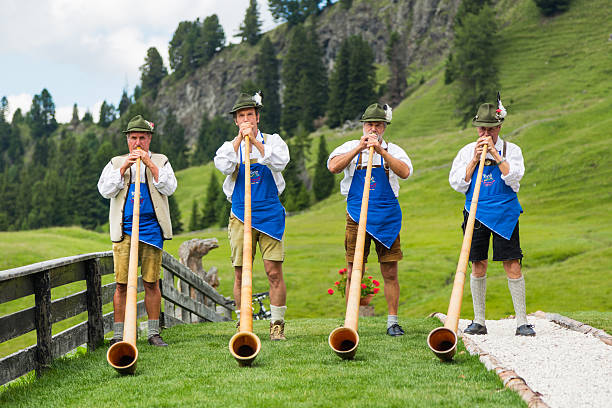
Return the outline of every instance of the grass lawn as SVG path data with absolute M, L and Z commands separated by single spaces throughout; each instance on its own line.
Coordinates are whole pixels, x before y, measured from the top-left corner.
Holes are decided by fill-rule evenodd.
M 270 342 L 267 336 L 267 321 L 255 321 L 254 331 L 262 341 L 262 350 L 251 367 L 239 367 L 228 351 L 228 341 L 235 331 L 233 323 L 203 324 L 175 327 L 162 333 L 170 345 L 167 349 L 154 349 L 142 341 L 138 341 L 139 357 L 136 375 L 121 377 L 106 362 L 105 347 L 81 356 L 56 361 L 50 372 L 35 381 L 23 378 L 0 394 L 0 405 L 10 407 L 93 406 L 97 407 L 202 406 L 209 407 L 280 406 L 303 407 L 321 406 L 372 407 L 447 407 L 468 406 L 491 407 L 520 407 L 525 405 L 517 394 L 504 388 L 496 375 L 483 369 L 477 357 L 468 355 L 461 345 L 453 364 L 441 363 L 428 349 L 425 340 L 428 332 L 440 323 L 433 319 L 409 319 L 404 324 L 408 334 L 397 339 L 384 335 L 385 321 L 380 318 L 363 318 L 360 322 L 360 344 L 354 361 L 343 361 L 334 354 L 327 344 L 328 334 L 342 322 L 338 318 L 322 319 L 299 319 L 287 323 L 288 342 Z

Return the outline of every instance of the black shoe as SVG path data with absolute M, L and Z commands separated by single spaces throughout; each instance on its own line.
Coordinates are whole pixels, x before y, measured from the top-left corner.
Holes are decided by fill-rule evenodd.
M 161 347 L 166 347 L 169 345 L 168 344 L 164 342 L 162 338 L 159 334 L 155 334 L 148 339 L 149 344 L 154 346 Z
M 404 330 L 402 328 L 399 324 L 395 323 L 387 329 L 387 335 L 395 337 L 396 336 L 400 336 L 405 334 Z
M 474 335 L 472 334 L 481 335 L 487 334 L 487 330 L 486 326 L 481 325 L 473 321 L 472 322 L 463 332 L 464 333 Z
M 516 329 L 515 335 L 520 336 L 535 336 L 536 334 L 533 328 L 534 326 L 529 324 L 525 324 L 520 326 Z
M 122 339 L 111 338 L 109 342 L 109 346 L 111 346 L 118 342 L 123 341 Z

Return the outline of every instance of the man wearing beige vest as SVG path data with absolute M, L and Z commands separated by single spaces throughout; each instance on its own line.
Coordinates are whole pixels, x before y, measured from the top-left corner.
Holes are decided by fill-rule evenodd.
M 172 238 L 172 229 L 167 197 L 173 194 L 177 186 L 177 181 L 172 168 L 166 156 L 148 151 L 154 130 L 154 125 L 138 115 L 130 120 L 125 131 L 129 154 L 113 157 L 103 170 L 98 183 L 98 190 L 104 198 L 110 199 L 110 209 L 109 218 L 111 239 L 113 243 L 114 272 L 117 285 L 113 300 L 114 310 L 114 335 L 110 345 L 122 340 L 127 286 L 127 281 L 134 202 L 133 198 L 134 192 L 137 159 L 141 159 L 140 182 L 139 251 L 138 255 L 145 291 L 145 306 L 148 316 L 148 343 L 154 346 L 167 346 L 159 334 L 159 320 L 161 301 L 161 295 L 158 283 L 161 268 L 163 241 Z

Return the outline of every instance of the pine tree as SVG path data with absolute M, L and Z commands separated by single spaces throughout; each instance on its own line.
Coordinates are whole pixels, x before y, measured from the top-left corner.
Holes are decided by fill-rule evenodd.
M 126 90 L 124 89 L 118 106 L 119 116 L 123 115 L 127 110 L 131 104 L 131 101 L 128 95 Z
M 204 229 L 210 227 L 218 222 L 218 214 L 216 205 L 220 187 L 215 175 L 215 172 L 213 171 L 210 178 L 207 189 L 206 197 L 203 206 L 202 211 L 202 215 L 200 219 L 200 228 Z
M 287 136 L 294 134 L 301 116 L 301 111 L 303 107 L 300 93 L 301 89 L 301 77 L 303 57 L 303 47 L 306 43 L 307 39 L 304 29 L 300 24 L 294 28 L 287 52 L 283 60 L 282 71 L 282 76 L 285 87 L 283 97 L 283 104 L 281 120 L 282 127 Z
M 152 97 L 155 98 L 162 80 L 167 74 L 167 70 L 163 63 L 161 56 L 155 47 L 150 47 L 147 51 L 144 64 L 139 68 L 141 72 L 142 93 L 151 93 Z
M 296 25 L 303 22 L 311 15 L 318 13 L 320 0 L 268 0 L 269 10 L 276 21 L 285 21 L 289 23 L 289 25 Z
M 375 77 L 374 54 L 370 46 L 361 36 L 353 36 L 348 39 L 350 51 L 349 62 L 348 85 L 344 114 L 346 119 L 356 119 L 362 114 L 366 107 L 377 100 L 377 96 L 375 90 Z
M 169 159 L 172 166 L 175 170 L 180 170 L 188 167 L 188 163 L 186 155 L 187 147 L 185 137 L 185 131 L 183 126 L 178 123 L 176 117 L 170 109 L 164 125 L 162 134 L 158 137 L 161 142 L 161 150 Z
M 188 229 L 189 227 L 189 231 L 194 231 L 199 229 L 200 222 L 199 217 L 199 213 L 197 201 L 194 198 L 192 205 L 192 210 L 191 214 Z
M 261 30 L 261 22 L 259 18 L 259 13 L 256 0 L 250 0 L 249 5 L 246 11 L 244 20 L 240 27 L 240 31 L 234 37 L 241 37 L 242 42 L 246 42 L 251 45 L 255 45 L 258 41 L 261 36 L 260 28 Z
M 260 113 L 260 122 L 259 127 L 268 133 L 278 132 L 280 127 L 281 113 L 281 108 L 279 92 L 280 81 L 279 72 L 279 63 L 273 45 L 267 36 L 261 42 L 261 47 L 256 62 L 256 81 L 263 93 L 263 99 L 264 107 Z
M 220 226 L 224 226 L 228 225 L 228 221 L 230 216 L 231 210 L 231 202 L 227 200 L 226 196 L 222 189 L 222 187 L 220 184 L 220 191 L 217 196 L 217 200 L 216 201 L 215 206 L 217 213 L 217 224 Z
M 392 106 L 396 106 L 403 100 L 407 86 L 406 81 L 406 66 L 404 56 L 404 51 L 406 47 L 402 44 L 401 37 L 398 32 L 393 32 L 391 33 L 389 42 L 385 50 L 390 72 L 390 77 L 387 83 L 387 97 L 389 102 Z
M 325 137 L 321 134 L 319 141 L 318 153 L 315 170 L 313 188 L 313 192 L 316 200 L 319 201 L 329 196 L 334 188 L 335 178 L 333 174 L 327 169 L 327 160 L 329 155 L 326 144 Z
M 169 44 L 169 63 L 175 77 L 180 78 L 191 70 L 190 66 L 193 52 L 193 44 L 190 44 L 190 40 L 193 36 L 192 32 L 196 32 L 198 28 L 196 24 L 190 21 L 181 21 L 177 27 Z
M 300 90 L 300 98 L 304 107 L 302 111 L 301 119 L 301 123 L 305 130 L 310 132 L 314 130 L 313 120 L 324 115 L 328 100 L 328 84 L 327 71 L 323 61 L 323 53 L 318 41 L 314 25 L 312 25 L 310 31 L 306 44 L 304 44 L 304 51 L 302 56 Z
M 181 215 L 179 207 L 173 194 L 168 197 L 169 208 L 173 233 L 174 234 L 181 234 L 183 231 L 183 225 L 181 219 Z
M 5 97 L 4 95 L 0 101 L 0 122 L 8 122 L 9 106 L 8 100 L 6 96 Z
M 454 69 L 457 85 L 455 97 L 457 113 L 461 119 L 462 123 L 466 123 L 473 115 L 479 104 L 494 100 L 496 92 L 499 88 L 497 74 L 498 68 L 492 56 L 496 55 L 497 46 L 497 24 L 493 10 L 490 6 L 484 5 L 478 14 L 466 13 L 462 18 L 462 25 L 455 25 L 454 56 Z
M 216 116 L 211 120 L 208 119 L 207 112 L 203 116 L 201 125 L 196 142 L 196 147 L 193 155 L 191 159 L 191 165 L 197 165 L 204 164 L 213 159 L 217 149 L 222 145 L 224 141 L 228 140 L 233 138 L 237 132 L 235 125 L 225 118 L 220 116 Z
M 112 122 L 116 119 L 115 108 L 112 104 L 108 104 L 104 100 L 100 108 L 99 121 L 98 123 L 101 127 L 108 128 Z
M 33 138 L 36 140 L 50 135 L 58 126 L 55 116 L 55 106 L 51 94 L 45 89 L 43 89 L 40 95 L 35 95 L 33 98 L 31 107 L 28 115 L 29 123 Z
M 288 145 L 292 159 L 285 168 L 283 174 L 286 184 L 285 189 L 280 198 L 285 208 L 288 212 L 300 211 L 306 209 L 310 204 L 310 199 L 304 179 L 308 180 L 308 175 L 305 165 L 305 152 L 309 142 L 307 134 L 302 134 L 291 139 L 288 143 Z
M 72 118 L 70 122 L 71 126 L 75 127 L 79 124 L 80 120 L 79 118 L 78 107 L 76 103 L 74 103 L 73 107 Z
M 93 117 L 92 113 L 88 110 L 87 110 L 84 115 L 82 119 L 82 122 L 85 123 L 93 123 Z
M 196 67 L 207 64 L 211 60 L 214 55 L 222 49 L 225 42 L 225 36 L 223 28 L 220 23 L 217 15 L 214 14 L 205 18 L 202 24 L 200 39 L 195 49 L 199 49 L 203 58 L 202 62 L 195 65 Z
M 329 85 L 328 116 L 327 124 L 332 128 L 341 125 L 346 118 L 344 111 L 344 107 L 346 100 L 348 85 L 349 62 L 350 52 L 349 42 L 345 40 L 341 44 L 335 60 L 334 67 L 330 78 Z

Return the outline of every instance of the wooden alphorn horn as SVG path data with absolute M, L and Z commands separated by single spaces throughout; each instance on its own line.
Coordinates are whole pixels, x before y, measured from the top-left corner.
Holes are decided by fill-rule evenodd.
M 357 349 L 359 341 L 358 328 L 359 306 L 361 291 L 361 283 L 363 268 L 363 261 L 365 241 L 368 206 L 370 188 L 370 184 L 374 146 L 369 147 L 369 154 L 363 192 L 353 264 L 350 281 L 348 300 L 346 308 L 345 323 L 343 327 L 336 328 L 330 333 L 328 341 L 329 345 L 336 354 L 343 359 L 353 359 Z
M 245 173 L 244 220 L 243 252 L 240 314 L 240 321 L 239 332 L 232 336 L 229 342 L 229 350 L 240 366 L 250 366 L 260 351 L 261 347 L 260 339 L 252 331 L 252 259 L 251 192 L 250 163 L 250 152 L 249 135 L 244 136 L 245 156 Z
M 470 207 L 469 216 L 467 222 L 451 295 L 447 315 L 444 326 L 435 329 L 430 332 L 427 339 L 428 346 L 439 359 L 443 361 L 451 361 L 456 351 L 458 323 L 461 308 L 465 277 L 469 256 L 474 227 L 479 194 L 482 178 L 485 159 L 487 152 L 487 146 L 485 143 L 481 154 L 478 172 Z
M 107 361 L 116 371 L 123 375 L 134 373 L 138 356 L 138 350 L 136 346 L 137 305 L 138 259 L 139 235 L 140 199 L 140 170 L 141 158 L 136 159 L 136 176 L 134 198 L 133 215 L 131 237 L 127 288 L 125 310 L 123 340 L 112 345 L 107 352 Z

